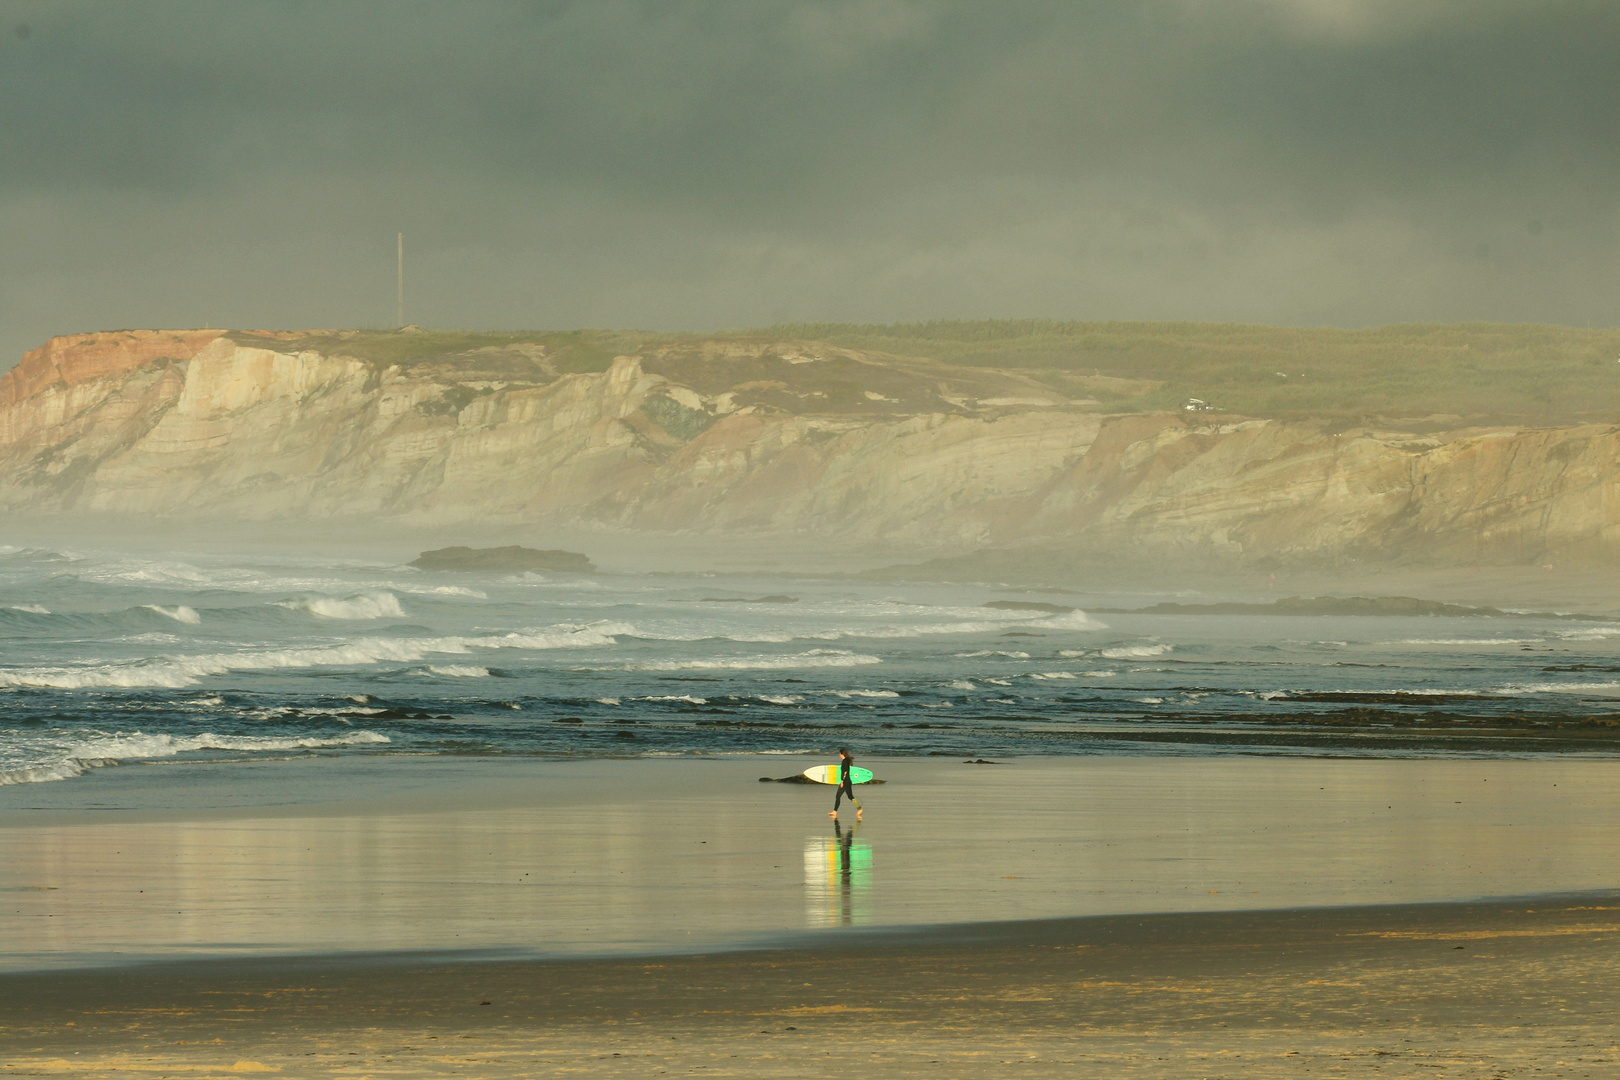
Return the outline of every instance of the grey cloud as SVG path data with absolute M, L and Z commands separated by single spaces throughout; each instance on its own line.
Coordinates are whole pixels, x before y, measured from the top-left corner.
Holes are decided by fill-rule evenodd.
M 452 325 L 738 325 L 790 318 L 885 319 L 944 316 L 1171 317 L 1346 323 L 1465 318 L 1613 321 L 1620 198 L 1612 179 L 1620 160 L 1620 10 L 1587 2 L 1316 0 L 1011 3 L 892 0 L 692 2 L 111 4 L 12 0 L 0 12 L 30 35 L 0 34 L 0 347 L 8 358 L 50 333 L 112 325 L 213 321 L 260 325 L 383 323 L 390 317 L 392 232 L 408 232 L 417 317 Z

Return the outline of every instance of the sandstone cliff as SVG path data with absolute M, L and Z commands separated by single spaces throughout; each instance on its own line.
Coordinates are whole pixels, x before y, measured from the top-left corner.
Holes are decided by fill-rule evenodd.
M 882 537 L 941 552 L 1025 545 L 1156 558 L 1172 552 L 1228 560 L 1428 559 L 1477 563 L 1611 559 L 1620 553 L 1620 429 L 1606 426 L 1470 429 L 1423 434 L 1199 413 L 1108 414 L 1096 401 L 1072 399 L 1025 375 L 861 352 L 804 341 L 669 339 L 588 368 L 544 340 L 513 340 L 387 362 L 351 334 L 134 331 L 55 338 L 0 378 L 0 510 L 9 515 L 106 514 L 245 519 L 387 518 L 418 525 L 476 522 L 587 523 L 635 530 Z

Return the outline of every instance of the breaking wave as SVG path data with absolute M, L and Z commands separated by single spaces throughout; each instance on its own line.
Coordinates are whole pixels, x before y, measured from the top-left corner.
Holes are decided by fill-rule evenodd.
M 624 624 L 605 624 L 593 627 L 565 627 L 503 635 L 407 639 L 369 638 L 329 645 L 193 655 L 131 662 L 0 670 L 0 686 L 67 689 L 156 687 L 181 688 L 194 685 L 204 678 L 234 672 L 337 666 L 364 666 L 386 661 L 417 662 L 432 654 L 465 654 L 476 648 L 512 648 L 534 650 L 596 646 L 615 643 L 615 634 L 625 632 Z
M 1119 660 L 1132 659 L 1145 659 L 1164 655 L 1173 651 L 1174 646 L 1166 644 L 1157 644 L 1144 646 L 1126 646 L 1103 649 L 1094 654 L 1103 658 Z
M 801 668 L 837 668 L 879 664 L 884 661 L 879 657 L 840 650 L 819 650 L 787 655 L 759 655 L 721 658 L 650 661 L 634 665 L 633 670 L 650 671 L 706 670 L 767 670 Z
M 206 733 L 191 736 L 149 735 L 138 732 L 96 736 L 60 749 L 62 756 L 49 761 L 0 768 L 0 786 L 63 780 L 79 776 L 92 769 L 134 760 L 160 759 L 198 750 L 222 750 L 246 752 L 340 747 L 390 743 L 388 737 L 375 732 L 363 730 L 342 735 L 325 737 L 258 737 L 221 735 Z
M 1504 686 L 1490 692 L 1505 695 L 1555 694 L 1560 693 L 1620 693 L 1620 682 L 1582 683 L 1561 683 L 1544 682 L 1540 683 L 1518 684 Z
M 1406 646 L 1477 646 L 1538 644 L 1546 639 L 1536 638 L 1455 638 L 1449 639 L 1437 638 L 1435 639 L 1409 639 L 1377 643 L 1381 645 Z
M 189 625 L 199 625 L 201 621 L 200 614 L 193 608 L 182 604 L 171 608 L 167 608 L 157 605 L 149 604 L 141 606 L 145 609 L 167 617 L 181 623 Z
M 405 617 L 405 613 L 396 596 L 388 592 L 380 591 L 352 595 L 343 599 L 327 596 L 309 597 L 294 601 L 283 602 L 281 606 L 300 611 L 323 618 L 345 620 L 364 620 Z

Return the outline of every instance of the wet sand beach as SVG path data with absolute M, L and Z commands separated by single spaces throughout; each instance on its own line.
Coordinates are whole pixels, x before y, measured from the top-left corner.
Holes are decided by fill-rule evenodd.
M 1118 917 L 977 925 L 853 937 L 813 948 L 588 961 L 435 963 L 407 958 L 190 963 L 0 977 L 0 1047 L 6 1075 L 197 1076 L 268 1072 L 291 1076 L 799 1076 L 1420 1077 L 1613 1077 L 1620 1069 L 1612 990 L 1620 970 L 1620 896 L 1533 901 Z
M 863 791 L 867 820 L 830 823 L 831 787 L 759 783 L 759 777 L 791 775 L 812 762 L 795 755 L 735 758 L 576 761 L 314 757 L 234 766 L 127 766 L 69 782 L 0 789 L 0 971 L 193 958 L 447 950 L 532 958 L 695 951 L 775 944 L 829 930 L 1174 911 L 1209 911 L 1439 901 L 1612 888 L 1620 801 L 1609 761 L 1104 757 L 1012 759 L 995 766 L 936 759 L 862 759 L 889 782 Z
M 0 789 L 0 1063 L 9 1075 L 190 1076 L 271 1070 L 292 1076 L 718 1075 L 1025 1076 L 1615 1076 L 1620 1070 L 1612 1008 L 1620 917 L 1613 870 L 1619 797 L 1608 761 L 1193 758 L 1013 759 L 999 767 L 928 759 L 863 760 L 890 782 L 864 791 L 866 823 L 827 822 L 831 788 L 757 782 L 804 766 L 794 757 L 577 762 L 295 758 L 246 766 L 128 766 L 69 784 Z

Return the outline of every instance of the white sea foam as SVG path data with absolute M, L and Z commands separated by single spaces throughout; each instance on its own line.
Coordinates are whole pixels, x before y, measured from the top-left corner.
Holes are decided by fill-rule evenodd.
M 1620 626 L 1603 626 L 1559 631 L 1557 636 L 1566 640 L 1596 640 L 1620 635 Z
M 1536 644 L 1544 640 L 1537 638 L 1457 638 L 1451 639 L 1438 638 L 1434 639 L 1409 639 L 1377 643 L 1382 646 L 1482 646 Z
M 1028 677 L 1040 680 L 1071 680 L 1077 677 L 1074 673 L 1065 671 L 1059 671 L 1057 672 L 1035 673 L 1030 673 Z
M 93 768 L 117 763 L 92 759 L 65 759 L 51 764 L 10 768 L 0 768 L 0 786 L 56 781 L 74 778 Z
M 466 587 L 441 585 L 428 588 L 400 588 L 401 591 L 422 595 L 456 596 L 483 600 L 488 598 L 487 593 Z
M 1443 697 L 1464 696 L 1473 697 L 1488 693 L 1509 693 L 1509 690 L 1487 691 L 1464 689 L 1430 688 L 1411 688 L 1377 689 L 1369 689 L 1344 691 L 1348 694 L 1393 695 L 1420 697 Z M 1290 700 L 1297 691 L 1283 690 L 1272 690 L 1255 693 L 1251 695 L 1261 700 L 1271 701 Z
M 9 605 L 10 609 L 21 612 L 33 614 L 50 615 L 51 611 L 43 606 L 38 604 L 27 603 L 25 604 Z
M 1011 624 L 1002 621 L 970 620 L 960 622 L 862 627 L 842 630 L 838 632 L 843 636 L 873 639 L 882 639 L 959 634 L 992 633 L 1006 629 L 1010 625 L 1023 625 L 1022 622 Z
M 427 670 L 433 674 L 446 677 L 464 677 L 473 678 L 488 677 L 490 673 L 487 667 L 468 665 L 430 665 Z
M 1095 654 L 1107 659 L 1144 659 L 1164 655 L 1174 650 L 1173 646 L 1166 644 L 1155 644 L 1140 646 L 1124 646 L 1102 649 Z
M 160 563 L 120 560 L 105 564 L 87 563 L 75 568 L 76 576 L 85 580 L 109 584 L 152 584 L 202 586 L 210 583 L 208 576 L 192 565 L 176 563 Z
M 342 736 L 282 738 L 220 735 L 205 733 L 189 736 L 149 735 L 138 732 L 91 736 L 81 741 L 40 749 L 52 752 L 52 759 L 31 763 L 16 763 L 0 769 L 0 786 L 70 779 L 95 768 L 132 760 L 160 759 L 198 750 L 223 750 L 248 752 L 322 748 L 389 743 L 389 737 L 370 731 L 357 731 Z
M 976 651 L 954 654 L 958 658 L 965 658 L 1000 657 L 1012 659 L 1029 659 L 1031 655 L 1027 652 L 1012 650 L 980 650 Z
M 621 699 L 617 698 L 598 698 L 594 700 L 600 704 L 612 706 L 617 706 L 621 704 Z
M 190 625 L 198 625 L 202 622 L 199 613 L 194 609 L 185 605 L 180 605 L 170 608 L 150 604 L 141 606 L 146 609 L 165 616 L 178 622 Z
M 1502 687 L 1490 692 L 1497 694 L 1517 696 L 1522 695 L 1572 693 L 1600 693 L 1609 694 L 1620 693 L 1620 682 L 1563 683 L 1541 682 L 1542 683 L 1515 684 Z
M 894 605 L 879 605 L 873 620 L 829 627 L 744 627 L 717 625 L 717 617 L 735 613 L 704 610 L 706 618 L 696 623 L 677 621 L 663 623 L 651 622 L 638 628 L 635 635 L 649 640 L 690 641 L 718 639 L 749 643 L 782 643 L 793 641 L 885 640 L 963 634 L 988 634 L 1023 627 L 1051 630 L 1098 630 L 1107 628 L 1081 612 L 1033 619 L 1019 613 L 993 617 L 981 609 L 929 609 L 929 614 L 963 616 L 949 621 L 907 623 L 890 621 L 895 615 Z M 846 609 L 840 613 L 859 617 L 864 612 Z
M 1083 611 L 1076 610 L 1070 613 L 1057 615 L 1047 618 L 1038 619 L 1022 624 L 1040 629 L 1096 631 L 1109 629 L 1106 624 L 1090 617 Z
M 633 665 L 632 669 L 647 671 L 709 670 L 770 670 L 804 668 L 836 668 L 879 664 L 883 662 L 880 657 L 839 650 L 818 650 L 788 655 L 760 655 L 719 658 L 654 661 Z
M 1107 629 L 1106 625 L 1090 618 L 1082 611 L 1041 618 L 1016 617 L 993 620 L 984 618 L 982 612 L 974 612 L 980 617 L 951 622 L 862 628 L 841 631 L 846 637 L 897 638 L 954 634 L 987 633 L 1019 628 L 1030 628 L 1050 630 L 1078 630 L 1091 631 Z
M 760 695 L 758 700 L 771 704 L 787 706 L 797 704 L 803 701 L 803 697 L 799 695 Z
M 898 692 L 890 690 L 875 690 L 858 689 L 854 690 L 842 690 L 828 691 L 831 695 L 843 698 L 897 698 L 901 696 Z
M 1162 704 L 1165 699 L 1158 697 L 1144 697 L 1136 699 L 1139 703 L 1156 705 L 1157 704 Z
M 564 589 L 597 590 L 607 588 L 601 582 L 580 578 L 554 580 L 544 575 L 529 571 L 504 579 L 509 582 L 533 586 Z
M 379 591 L 355 594 L 342 599 L 328 596 L 307 597 L 299 600 L 282 602 L 281 606 L 324 618 L 343 620 L 368 620 L 382 618 L 400 618 L 406 615 L 397 598 L 392 593 Z
M 622 624 L 603 624 L 596 626 L 562 626 L 544 630 L 479 637 L 401 638 L 364 638 L 329 645 L 179 656 L 133 662 L 33 668 L 0 668 L 0 686 L 73 689 L 77 688 L 148 687 L 183 688 L 203 679 L 233 671 L 253 671 L 338 666 L 365 666 L 385 661 L 416 662 L 431 654 L 465 654 L 476 648 L 512 648 L 538 650 L 595 646 L 613 643 Z
M 662 695 L 660 696 L 649 696 L 640 698 L 636 700 L 655 702 L 679 702 L 697 705 L 708 705 L 708 699 L 689 695 Z
M 951 688 L 970 691 L 978 688 L 970 680 L 953 680 L 947 684 Z

